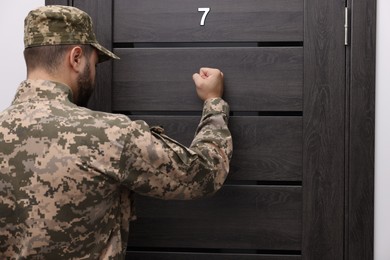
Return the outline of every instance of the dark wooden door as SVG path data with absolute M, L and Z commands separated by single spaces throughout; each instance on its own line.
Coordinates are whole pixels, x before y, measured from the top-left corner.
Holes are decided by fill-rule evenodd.
M 230 174 L 224 186 L 214 197 L 192 201 L 164 201 L 138 196 L 136 202 L 138 220 L 131 223 L 127 258 L 135 259 L 372 259 L 372 202 L 353 195 L 363 195 L 354 188 L 368 181 L 369 187 L 364 195 L 371 199 L 373 194 L 371 174 L 354 180 L 355 171 L 351 172 L 361 158 L 372 158 L 373 153 L 356 154 L 353 149 L 357 133 L 350 129 L 374 115 L 357 115 L 355 103 L 365 99 L 367 109 L 372 109 L 372 88 L 368 89 L 369 96 L 358 93 L 352 89 L 356 76 L 352 76 L 351 61 L 355 59 L 353 46 L 345 46 L 345 6 L 352 4 L 337 0 L 219 0 L 114 0 L 55 0 L 46 2 L 73 5 L 85 10 L 93 16 L 99 40 L 122 58 L 118 61 L 105 63 L 99 67 L 96 92 L 90 104 L 91 108 L 126 114 L 132 119 L 143 119 L 151 125 L 162 125 L 170 136 L 189 146 L 200 117 L 202 104 L 196 97 L 191 75 L 203 66 L 220 68 L 225 73 L 225 98 L 231 106 L 230 128 L 233 136 L 234 152 Z M 362 147 L 370 147 L 374 139 L 366 138 Z M 364 164 L 365 170 L 372 171 L 372 161 Z M 367 220 L 368 229 L 360 228 L 358 224 Z M 361 13 L 372 5 L 356 7 Z M 354 232 L 369 236 L 365 238 L 350 235 Z M 372 48 L 356 49 L 372 54 Z M 354 213 L 363 205 L 367 209 Z M 357 36 L 347 34 L 349 41 Z

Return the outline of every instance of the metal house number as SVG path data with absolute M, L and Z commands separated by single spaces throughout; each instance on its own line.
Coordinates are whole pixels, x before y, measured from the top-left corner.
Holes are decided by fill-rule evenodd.
M 206 7 L 208 8 L 198 8 L 198 12 L 204 12 L 200 22 L 200 26 L 204 26 L 205 24 L 205 20 L 207 15 L 210 11 L 210 8 Z

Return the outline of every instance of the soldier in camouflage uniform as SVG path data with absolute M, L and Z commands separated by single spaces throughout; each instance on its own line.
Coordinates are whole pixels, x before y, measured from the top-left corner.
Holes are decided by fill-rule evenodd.
M 227 103 L 221 99 L 223 74 L 217 69 L 203 68 L 193 76 L 199 97 L 204 101 L 203 114 L 191 146 L 187 148 L 164 135 L 161 129 L 150 127 L 143 121 L 132 121 L 126 116 L 93 111 L 76 105 L 88 97 L 93 85 L 96 63 L 117 56 L 103 47 L 97 42 L 93 33 L 91 18 L 85 13 L 73 7 L 57 6 L 46 6 L 30 12 L 25 21 L 25 54 L 28 79 L 22 82 L 11 106 L 0 114 L 0 259 L 123 259 L 129 230 L 129 221 L 133 215 L 132 192 L 164 199 L 192 199 L 212 194 L 221 187 L 227 175 L 232 151 L 232 140 L 227 125 L 229 110 Z M 53 47 L 58 56 L 48 57 L 53 61 L 46 66 L 39 63 L 47 53 L 53 52 Z M 64 51 L 59 54 L 58 46 Z

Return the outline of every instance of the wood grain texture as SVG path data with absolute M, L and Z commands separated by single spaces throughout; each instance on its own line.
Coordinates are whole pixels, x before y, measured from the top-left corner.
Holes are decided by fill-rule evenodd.
M 303 150 L 303 196 L 304 200 L 303 217 L 303 238 L 302 251 L 303 259 L 343 259 L 344 247 L 344 168 L 345 92 L 345 57 L 344 34 L 343 22 L 344 16 L 344 2 L 336 0 L 325 1 L 317 0 L 306 0 L 305 5 L 304 71 L 304 112 L 303 127 L 304 131 Z
M 361 1 L 352 1 L 350 6 L 352 15 L 351 26 L 353 28 L 351 36 L 351 63 L 350 98 L 349 159 L 348 202 L 348 225 L 349 229 L 346 236 L 347 240 L 348 259 L 359 260 L 374 259 L 374 162 L 375 128 L 375 67 L 376 1 L 363 0 Z
M 300 260 L 302 256 L 296 255 L 272 255 L 262 254 L 264 255 L 256 254 L 241 254 L 237 253 L 233 254 L 219 253 L 187 253 L 179 252 L 181 253 L 173 252 L 127 252 L 125 260 L 238 260 L 296 260 Z
M 140 1 L 116 0 L 114 10 L 115 14 L 114 21 L 114 42 L 202 42 L 249 41 L 303 41 L 303 0 L 264 0 L 260 2 L 255 0 L 242 0 L 238 2 L 234 0 L 204 0 L 192 1 L 170 0 L 163 1 L 149 0 Z M 205 26 L 200 26 L 200 22 L 203 12 L 198 12 L 198 7 L 209 7 L 210 11 L 206 18 Z
M 205 199 L 190 201 L 164 201 L 140 196 L 136 197 L 137 215 L 137 220 L 131 223 L 131 233 L 128 244 L 131 247 L 150 247 L 201 248 L 285 250 L 301 250 L 301 220 L 302 198 L 301 186 L 248 186 L 224 185 L 224 187 L 212 197 Z
M 92 17 L 96 37 L 99 43 L 106 48 L 110 50 L 112 49 L 112 1 L 104 0 L 73 0 L 74 6 L 87 12 Z M 112 80 L 112 60 L 99 63 L 97 70 L 96 79 L 96 84 L 94 92 L 89 100 L 88 107 L 92 109 L 107 112 L 111 112 Z
M 234 145 L 234 152 L 230 167 L 229 180 L 246 180 L 269 181 L 302 181 L 302 117 L 230 117 L 229 126 L 232 134 Z M 149 125 L 158 125 L 163 126 L 167 135 L 189 147 L 194 135 L 195 131 L 201 117 L 191 116 L 129 116 L 134 120 L 144 119 Z
M 229 102 L 232 111 L 302 111 L 303 59 L 302 47 L 289 47 L 287 48 L 174 48 L 115 49 L 115 53 L 120 56 L 121 60 L 114 63 L 113 102 L 113 109 L 117 111 L 197 111 L 201 106 L 201 102 L 196 95 L 192 78 L 192 74 L 199 71 L 199 67 L 216 67 L 222 70 L 225 76 L 225 87 L 224 98 Z

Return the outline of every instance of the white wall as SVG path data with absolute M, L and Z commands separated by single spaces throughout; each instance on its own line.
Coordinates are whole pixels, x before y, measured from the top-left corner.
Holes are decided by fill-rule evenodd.
M 34 9 L 37 7 L 44 5 L 44 0 L 4 0 L 0 0 L 0 10 L 2 11 L 0 17 L 0 30 L 1 34 L 0 47 L 1 52 L 0 57 L 0 77 L 2 81 L 0 88 L 0 111 L 9 106 L 13 99 L 16 89 L 22 80 L 26 79 L 26 72 L 23 54 L 24 45 L 23 40 L 24 19 L 30 10 Z
M 388 63 L 390 60 L 390 31 L 387 26 L 390 26 L 390 0 L 377 0 L 378 17 L 377 28 L 377 75 L 376 82 L 377 86 L 376 91 L 377 96 L 376 103 L 376 152 L 375 175 L 376 173 L 375 188 L 375 260 L 390 260 L 390 76 L 390 72 Z M 29 10 L 39 6 L 44 5 L 44 0 L 14 0 L 12 1 L 0 1 L 0 10 L 2 10 L 0 17 L 0 31 L 2 35 L 0 43 L 1 56 L 0 63 L 1 83 L 0 106 L 0 111 L 8 106 L 12 100 L 16 89 L 20 82 L 26 78 L 25 67 L 22 53 L 23 49 L 23 20 Z

